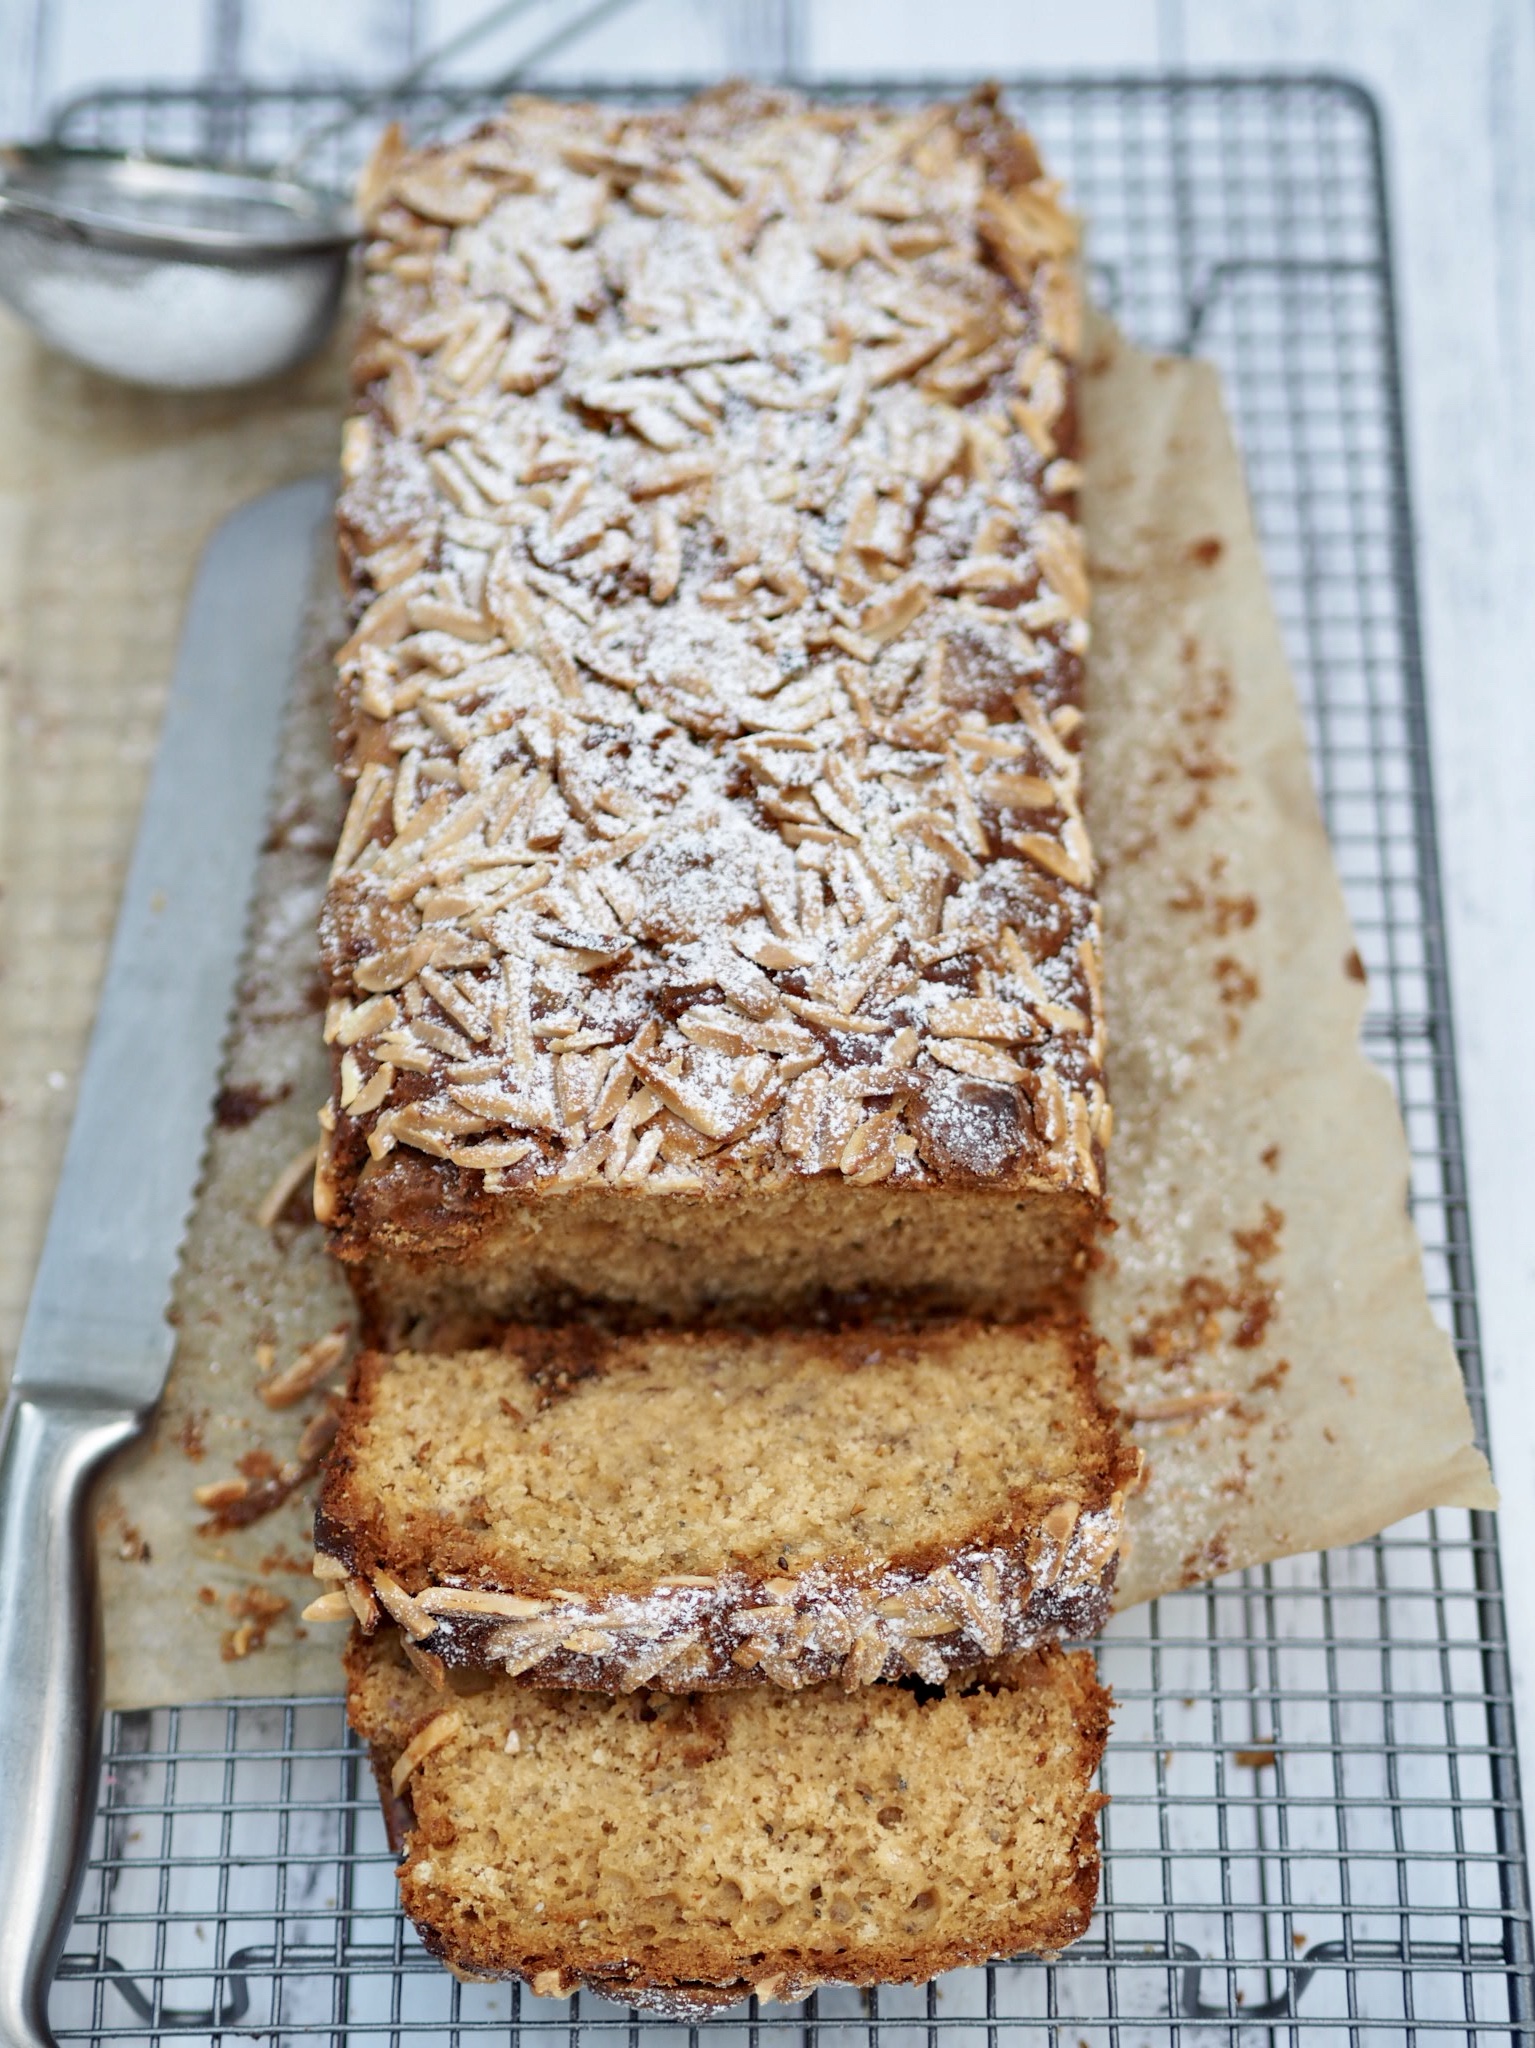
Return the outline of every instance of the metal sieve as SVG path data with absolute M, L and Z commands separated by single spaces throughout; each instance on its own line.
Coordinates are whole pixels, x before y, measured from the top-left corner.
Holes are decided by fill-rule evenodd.
M 527 11 L 536 0 L 504 0 L 414 63 L 405 74 L 354 102 L 341 119 L 303 133 L 280 165 L 267 170 L 46 144 L 0 148 L 0 296 L 54 347 L 95 369 L 140 385 L 169 390 L 206 390 L 245 385 L 290 367 L 320 347 L 333 325 L 359 223 L 345 199 L 306 180 L 302 169 L 317 145 L 360 117 L 388 106 L 445 60 Z M 629 4 L 631 0 L 593 0 L 526 51 L 515 71 L 484 89 L 490 97 L 507 91 L 523 72 Z
M 161 389 L 212 389 L 244 384 L 289 367 L 316 349 L 329 331 L 340 299 L 356 220 L 347 204 L 302 183 L 242 170 L 45 146 L 0 151 L 0 295 L 50 343 L 91 368 Z

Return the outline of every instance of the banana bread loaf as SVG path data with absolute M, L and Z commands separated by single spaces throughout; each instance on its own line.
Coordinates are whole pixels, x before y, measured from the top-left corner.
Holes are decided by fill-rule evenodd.
M 465 1976 L 522 1975 L 538 1995 L 557 1996 L 583 1985 L 612 1998 L 687 2018 L 746 1998 L 797 1999 L 822 1982 L 921 1982 L 945 1969 L 1029 1950 L 1057 1951 L 1085 1931 L 1097 1894 L 1099 1795 L 1090 1788 L 1106 1740 L 1109 1702 L 1088 1656 L 1048 1648 L 990 1664 L 937 1690 L 899 1685 L 678 1696 L 527 1690 L 496 1679 L 461 1695 L 439 1693 L 406 1662 L 393 1631 L 352 1641 L 347 1658 L 350 1724 L 368 1742 L 400 1868 L 401 1902 L 429 1948 Z
M 316 1517 L 317 1571 L 352 1584 L 319 1612 L 404 1623 L 425 1666 L 491 1666 L 532 1685 L 685 1691 L 766 1683 L 801 1688 L 836 1676 L 853 1685 L 912 1673 L 939 1684 L 950 1671 L 1057 1636 L 1094 1634 L 1107 1617 L 1127 1489 L 1139 1463 L 1094 1392 L 1092 1340 L 1075 1324 L 1013 1328 L 960 1325 L 607 1337 L 588 1330 L 511 1330 L 498 1349 L 441 1355 L 364 1355 L 356 1366 Z
M 823 106 L 740 87 L 650 114 L 522 99 L 461 143 L 380 153 L 365 180 L 368 290 L 339 528 L 354 629 L 339 655 L 341 765 L 355 785 L 324 914 L 334 1072 L 315 1206 L 385 1320 L 460 1308 L 527 1317 L 593 1299 L 665 1316 L 748 1313 L 864 1291 L 988 1316 L 1030 1314 L 1075 1285 L 1100 1214 L 1107 1107 L 1093 862 L 1079 807 L 1080 692 L 1089 594 L 1075 512 L 1076 232 L 1027 140 L 990 96 L 920 111 Z

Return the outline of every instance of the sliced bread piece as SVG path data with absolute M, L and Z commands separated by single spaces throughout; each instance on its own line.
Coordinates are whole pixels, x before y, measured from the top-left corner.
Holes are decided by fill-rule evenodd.
M 1001 1327 L 959 1322 L 939 1326 L 612 1336 L 581 1328 L 511 1330 L 498 1350 L 362 1356 L 356 1368 L 316 1520 L 319 1574 L 350 1581 L 350 1599 L 321 1604 L 370 1625 L 392 1616 L 431 1659 L 498 1670 L 532 1684 L 683 1692 L 766 1683 L 799 1688 L 839 1676 L 849 1685 L 913 1674 L 939 1684 L 949 1672 L 1060 1634 L 1091 1634 L 1105 1621 L 1121 1533 L 1123 1495 L 1139 1465 L 1094 1391 L 1092 1338 L 1074 1322 Z
M 405 1660 L 396 1631 L 353 1637 L 346 1659 L 350 1724 L 368 1742 L 396 1851 L 402 1903 L 429 1949 L 463 1975 L 524 1977 L 540 1996 L 577 1988 L 683 2016 L 746 1998 L 798 1999 L 820 1983 L 920 1982 L 948 1968 L 1069 1944 L 1086 1930 L 1098 1889 L 1098 1794 L 1090 1788 L 1108 1731 L 1109 1703 L 1088 1655 L 1049 1647 L 984 1665 L 936 1692 L 921 1685 L 823 1686 L 793 1696 L 771 1689 L 695 1696 L 561 1692 L 480 1679 L 472 1692 L 442 1694 Z

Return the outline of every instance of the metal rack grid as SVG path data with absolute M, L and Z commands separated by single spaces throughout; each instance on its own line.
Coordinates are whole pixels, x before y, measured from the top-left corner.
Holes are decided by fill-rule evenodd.
M 1360 2043 L 1528 2038 L 1535 2018 L 1535 1969 L 1497 1555 L 1488 1518 L 1456 1511 L 1421 1516 L 1367 1545 L 1232 1576 L 1117 1618 L 1099 1652 L 1120 1704 L 1107 1757 L 1103 1904 L 1089 1937 L 1061 1959 L 959 1973 L 924 1989 L 833 1992 L 687 2030 L 693 2048 L 754 2048 L 766 2036 L 832 2048 L 926 2034 L 929 2048 L 975 2034 L 1098 2044 L 1318 2037 Z M 1215 359 L 1232 406 L 1312 742 L 1318 785 L 1371 980 L 1367 1044 L 1396 1087 L 1412 1147 L 1412 1198 L 1434 1300 L 1454 1332 L 1481 1427 L 1480 1370 L 1420 663 L 1384 178 L 1376 113 L 1363 92 L 1337 79 L 1020 80 L 1013 96 L 1088 216 L 1099 291 L 1138 341 Z M 61 2040 L 280 2038 L 392 2044 L 479 2036 L 654 2037 L 666 2032 L 592 1996 L 542 2002 L 515 1986 L 461 1987 L 426 1958 L 397 1915 L 390 1859 L 365 1766 L 346 1738 L 338 1702 L 296 1700 L 114 1716 L 86 1888 L 51 2006 Z M 112 92 L 70 105 L 58 124 L 70 140 L 276 153 L 345 94 Z M 421 95 L 410 111 L 430 120 L 462 96 Z M 946 82 L 901 80 L 890 96 L 938 93 Z

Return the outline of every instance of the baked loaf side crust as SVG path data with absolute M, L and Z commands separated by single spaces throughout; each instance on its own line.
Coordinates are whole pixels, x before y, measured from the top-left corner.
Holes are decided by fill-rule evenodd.
M 1080 702 L 1088 591 L 1075 510 L 1076 233 L 1029 145 L 989 97 L 921 112 L 819 107 L 742 87 L 646 116 L 522 99 L 461 144 L 378 156 L 364 184 L 369 302 L 345 447 L 340 552 L 355 628 L 339 655 L 341 765 L 355 785 L 323 922 L 336 1079 L 315 1193 L 334 1246 L 389 1301 L 526 1313 L 596 1297 L 679 1317 L 881 1287 L 994 1312 L 1025 1312 L 1074 1281 L 1100 1214 L 1107 1108 L 1094 867 L 1079 807 Z M 983 1232 L 1002 1246 L 966 1300 L 956 1248 Z
M 347 1654 L 349 1720 L 370 1748 L 399 1869 L 402 1905 L 430 1951 L 468 1978 L 522 1977 L 543 1997 L 582 1989 L 662 2013 L 690 2018 L 746 1999 L 797 2000 L 824 1983 L 921 1982 L 946 1970 L 1027 1952 L 1061 1950 L 1086 1931 L 1098 1890 L 1098 1794 L 1090 1788 L 1107 1737 L 1110 1703 L 1088 1656 L 1047 1649 L 990 1664 L 934 1699 L 895 1685 L 804 1693 L 740 1692 L 690 1699 L 529 1691 L 496 1681 L 447 1700 L 404 1662 L 392 1635 L 353 1640 Z
M 927 1681 L 1053 1637 L 1095 1634 L 1107 1618 L 1128 1491 L 1140 1464 L 1095 1393 L 1093 1339 L 1079 1324 L 1008 1329 L 953 1325 L 611 1338 L 592 1331 L 511 1330 L 499 1350 L 438 1357 L 363 1355 L 356 1364 L 316 1516 L 317 1572 L 346 1589 L 366 1628 L 399 1620 L 422 1667 L 441 1683 L 444 1667 L 487 1667 L 531 1685 L 684 1691 L 766 1684 L 803 1688 L 837 1677 L 850 1686 L 913 1674 Z

